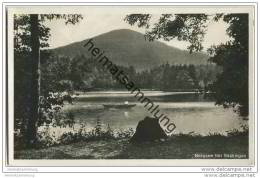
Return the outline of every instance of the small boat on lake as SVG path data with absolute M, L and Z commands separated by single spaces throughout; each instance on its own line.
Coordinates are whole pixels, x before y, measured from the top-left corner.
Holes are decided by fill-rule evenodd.
M 125 104 L 103 104 L 104 107 L 110 109 L 110 108 L 121 109 L 126 109 L 131 108 L 137 105 L 135 104 L 128 104 L 128 102 L 123 103 Z

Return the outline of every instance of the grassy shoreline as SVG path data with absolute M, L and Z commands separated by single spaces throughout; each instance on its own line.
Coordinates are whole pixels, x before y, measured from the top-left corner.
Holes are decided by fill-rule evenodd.
M 205 136 L 184 134 L 172 135 L 165 142 L 158 141 L 135 144 L 129 143 L 129 138 L 110 139 L 85 141 L 81 141 L 60 145 L 52 146 L 47 148 L 33 149 L 15 150 L 14 155 L 14 159 L 248 159 L 248 132 L 235 132 L 226 136 L 215 134 Z

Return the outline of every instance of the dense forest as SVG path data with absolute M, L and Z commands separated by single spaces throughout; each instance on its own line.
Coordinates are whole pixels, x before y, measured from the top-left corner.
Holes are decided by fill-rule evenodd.
M 44 89 L 48 88 L 50 92 L 49 86 L 53 87 L 54 92 L 54 88 L 60 92 L 67 91 L 82 91 L 99 90 L 120 89 L 124 88 L 110 73 L 107 69 L 102 68 L 96 61 L 90 58 L 86 58 L 83 54 L 74 58 L 53 56 L 43 61 L 47 61 L 42 65 L 42 88 Z M 221 68 L 213 64 L 201 65 L 188 65 L 184 64 L 172 65 L 166 63 L 148 70 L 138 71 L 137 72 L 133 66 L 128 67 L 122 66 L 118 66 L 139 88 L 146 89 L 150 89 L 169 91 L 180 91 L 203 90 L 215 81 L 217 74 L 221 72 Z

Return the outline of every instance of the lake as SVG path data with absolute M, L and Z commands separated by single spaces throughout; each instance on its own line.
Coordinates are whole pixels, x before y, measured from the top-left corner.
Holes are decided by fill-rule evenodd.
M 204 95 L 190 92 L 173 92 L 151 91 L 143 91 L 146 97 L 149 97 L 154 103 L 159 105 L 161 112 L 168 116 L 177 127 L 172 134 L 183 133 L 190 133 L 192 132 L 203 135 L 207 135 L 210 133 L 218 133 L 226 135 L 226 132 L 234 129 L 242 130 L 241 125 L 247 125 L 248 121 L 241 117 L 231 109 L 225 109 L 221 106 L 215 106 L 213 98 L 208 94 Z M 73 104 L 74 105 L 65 105 L 64 111 L 70 111 L 75 115 L 76 127 L 78 127 L 82 123 L 86 124 L 87 130 L 91 130 L 96 124 L 98 119 L 101 121 L 102 127 L 106 128 L 108 124 L 113 130 L 124 130 L 130 128 L 135 129 L 139 121 L 150 114 L 147 110 L 134 96 L 134 95 L 126 91 L 111 91 L 103 92 L 88 92 L 77 96 Z M 126 101 L 137 105 L 130 109 L 104 109 L 103 104 L 121 104 Z

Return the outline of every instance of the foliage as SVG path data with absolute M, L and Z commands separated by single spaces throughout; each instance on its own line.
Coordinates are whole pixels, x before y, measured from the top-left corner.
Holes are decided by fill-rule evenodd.
M 227 130 L 227 135 L 230 136 L 248 136 L 249 134 L 249 129 L 247 125 L 243 125 L 241 126 L 242 130 L 242 131 L 237 130 L 239 129 L 235 129 L 228 131 Z
M 74 123 L 74 117 L 73 113 L 69 112 L 70 113 L 62 113 L 61 110 L 64 104 L 65 99 L 63 98 L 66 98 L 59 93 L 52 93 L 47 97 L 45 98 L 43 97 L 40 104 L 40 116 L 37 123 L 38 124 L 37 126 L 39 127 L 43 125 L 47 126 L 51 125 L 52 127 L 61 126 L 59 127 L 64 127 L 68 125 L 71 128 Z
M 109 71 L 101 67 L 92 59 L 87 58 L 83 55 L 72 58 L 64 57 L 54 57 L 47 60 L 46 64 L 42 65 L 43 74 L 42 77 L 42 85 L 49 91 L 58 92 L 49 87 L 53 86 L 61 92 L 80 91 L 87 91 L 93 89 L 121 89 L 125 88 L 109 73 Z M 208 84 L 212 84 L 216 79 L 217 74 L 221 72 L 221 68 L 213 64 L 203 65 L 171 65 L 167 63 L 148 70 L 138 71 L 137 72 L 133 66 L 128 67 L 118 66 L 135 84 L 138 87 L 147 89 L 170 90 L 187 90 L 204 89 Z
M 29 15 L 25 14 L 15 14 L 14 17 L 14 31 L 15 35 L 14 39 L 15 43 L 14 48 L 15 46 L 15 50 L 24 51 L 30 51 L 31 46 L 32 46 L 30 38 L 30 22 L 29 24 L 30 19 Z M 64 19 L 66 25 L 69 24 L 73 24 L 77 23 L 82 19 L 83 19 L 82 15 L 78 14 L 39 14 L 39 24 L 38 29 L 39 27 L 40 47 L 42 48 L 49 47 L 48 40 L 51 34 L 50 33 L 50 28 L 44 25 L 45 20 L 53 20 Z
M 163 90 L 174 90 L 179 91 L 186 90 L 203 89 L 207 85 L 214 82 L 216 79 L 216 75 L 222 70 L 214 65 L 200 65 L 196 66 L 192 65 L 173 65 L 165 64 L 158 67 L 156 67 L 149 71 L 144 71 L 137 74 L 136 79 L 136 85 L 142 88 L 147 88 Z
M 24 150 L 14 151 L 14 159 L 44 159 L 48 160 L 53 159 L 73 159 L 71 160 L 80 159 L 118 159 L 203 159 L 199 157 L 195 157 L 195 154 L 208 155 L 220 155 L 219 159 L 248 159 L 248 136 L 232 136 L 228 137 L 224 136 L 216 136 L 194 137 L 177 136 L 164 142 L 152 142 L 140 144 L 130 144 L 127 139 L 117 140 L 105 140 L 100 143 L 94 142 L 90 144 L 89 142 L 83 142 L 67 145 L 63 145 L 50 148 L 38 149 Z M 238 158 L 224 157 L 224 154 L 228 156 L 235 155 L 239 156 Z
M 42 145 L 41 149 L 36 149 L 14 150 L 14 159 L 170 159 L 202 159 L 199 157 L 195 157 L 195 154 L 208 155 L 219 155 L 221 159 L 248 159 L 248 132 L 241 131 L 243 132 L 231 132 L 232 134 L 226 136 L 218 134 L 211 134 L 204 136 L 193 133 L 183 134 L 183 133 L 171 135 L 166 141 L 148 142 L 137 144 L 133 144 L 129 143 L 128 138 L 102 139 L 94 140 L 88 140 L 84 141 L 83 139 L 77 141 L 77 143 L 72 141 L 64 142 L 50 148 Z M 225 155 L 230 156 L 237 154 L 240 157 L 235 158 L 223 156 Z
M 34 69 L 34 63 L 33 54 L 33 50 L 32 50 L 35 45 L 32 39 L 32 26 L 31 19 L 29 14 L 14 14 L 14 60 L 15 64 L 14 69 L 14 83 L 15 111 L 14 115 L 15 119 L 14 127 L 17 133 L 20 133 L 18 138 L 19 142 L 23 141 L 28 143 L 31 142 L 29 136 L 33 136 L 31 132 L 35 128 L 31 128 L 30 124 L 39 126 L 52 123 L 54 116 L 58 114 L 60 108 L 65 100 L 70 100 L 68 96 L 61 96 L 51 97 L 55 89 L 57 92 L 56 86 L 50 85 L 47 89 L 46 85 L 41 86 L 41 96 L 35 96 L 35 92 L 31 91 L 36 89 L 33 86 L 36 80 L 35 75 L 35 71 L 41 69 Z M 50 28 L 44 25 L 45 20 L 61 19 L 65 19 L 65 24 L 74 24 L 78 22 L 83 17 L 78 14 L 35 14 L 38 16 L 37 27 L 35 27 L 38 34 L 40 44 L 40 48 L 44 48 L 49 47 L 48 40 L 50 36 Z M 45 50 L 41 50 L 40 55 L 41 56 L 40 63 L 44 63 L 46 59 L 49 59 L 50 53 Z M 35 119 L 33 114 L 35 106 L 39 104 L 40 106 L 40 118 Z M 40 103 L 35 103 L 35 98 L 40 97 Z M 36 119 L 36 124 L 32 123 Z M 67 122 L 70 124 L 73 120 Z M 49 90 L 51 88 L 54 90 Z
M 156 22 L 151 29 L 149 22 L 151 15 L 149 14 L 131 14 L 126 16 L 125 20 L 131 25 L 137 24 L 139 27 L 143 27 L 147 28 L 146 35 L 150 40 L 157 39 L 171 40 L 175 38 L 181 41 L 186 41 L 191 44 L 188 48 L 190 52 L 197 51 L 201 51 L 203 48 L 202 44 L 208 23 L 212 21 L 217 22 L 221 20 L 225 22 L 229 25 L 226 32 L 231 39 L 227 42 L 211 48 L 207 50 L 211 56 L 210 60 L 223 68 L 223 72 L 219 74 L 215 83 L 209 87 L 216 92 L 216 104 L 222 105 L 225 107 L 231 107 L 238 108 L 239 113 L 242 115 L 248 115 L 248 40 L 248 14 L 217 14 L 213 15 L 203 14 L 162 14 L 157 23 Z
M 54 124 L 50 126 L 46 125 L 43 130 L 37 133 L 37 139 L 35 143 L 34 148 L 44 148 L 57 145 L 69 144 L 74 143 L 87 141 L 86 142 L 92 141 L 103 140 L 114 140 L 127 139 L 131 138 L 135 131 L 131 128 L 122 130 L 114 130 L 110 128 L 109 123 L 106 128 L 102 127 L 100 120 L 97 120 L 97 123 L 95 127 L 91 130 L 86 130 L 87 126 L 85 124 L 81 124 L 79 129 L 74 129 L 70 131 L 65 132 L 60 136 L 59 137 L 55 136 L 55 132 L 51 132 L 51 127 L 63 127 L 59 124 L 58 126 Z M 21 145 L 17 143 L 23 143 L 17 141 L 15 145 L 15 150 L 18 150 L 26 148 L 26 145 Z M 59 117 L 63 117 L 62 119 L 57 121 L 61 121 L 68 116 L 68 113 Z M 21 135 L 19 133 L 15 133 L 15 138 L 19 139 Z M 74 128 L 75 124 L 76 123 L 72 123 L 69 127 Z M 65 124 L 62 126 L 66 127 L 69 125 Z
M 245 116 L 248 115 L 248 107 L 249 103 L 248 94 L 248 14 L 237 14 L 235 15 L 228 15 L 224 16 L 223 20 L 231 25 L 229 27 L 227 30 L 228 35 L 233 38 L 233 40 L 221 45 L 217 46 L 213 46 L 209 51 L 213 56 L 209 59 L 218 65 L 223 66 L 223 70 L 222 74 L 218 76 L 218 80 L 212 85 L 212 90 L 216 92 L 216 103 L 224 106 L 225 107 L 231 106 L 235 108 L 240 114 Z
M 151 29 L 146 32 L 146 37 L 150 40 L 159 39 L 161 38 L 167 41 L 171 40 L 175 38 L 181 41 L 187 41 L 191 44 L 188 48 L 190 52 L 197 51 L 201 51 L 203 48 L 201 44 L 206 31 L 206 21 L 208 20 L 208 16 L 205 14 L 162 14 L 157 23 L 155 23 Z M 125 20 L 131 25 L 137 23 L 138 27 L 143 27 L 150 28 L 149 21 L 152 15 L 146 14 L 131 14 L 126 16 Z

